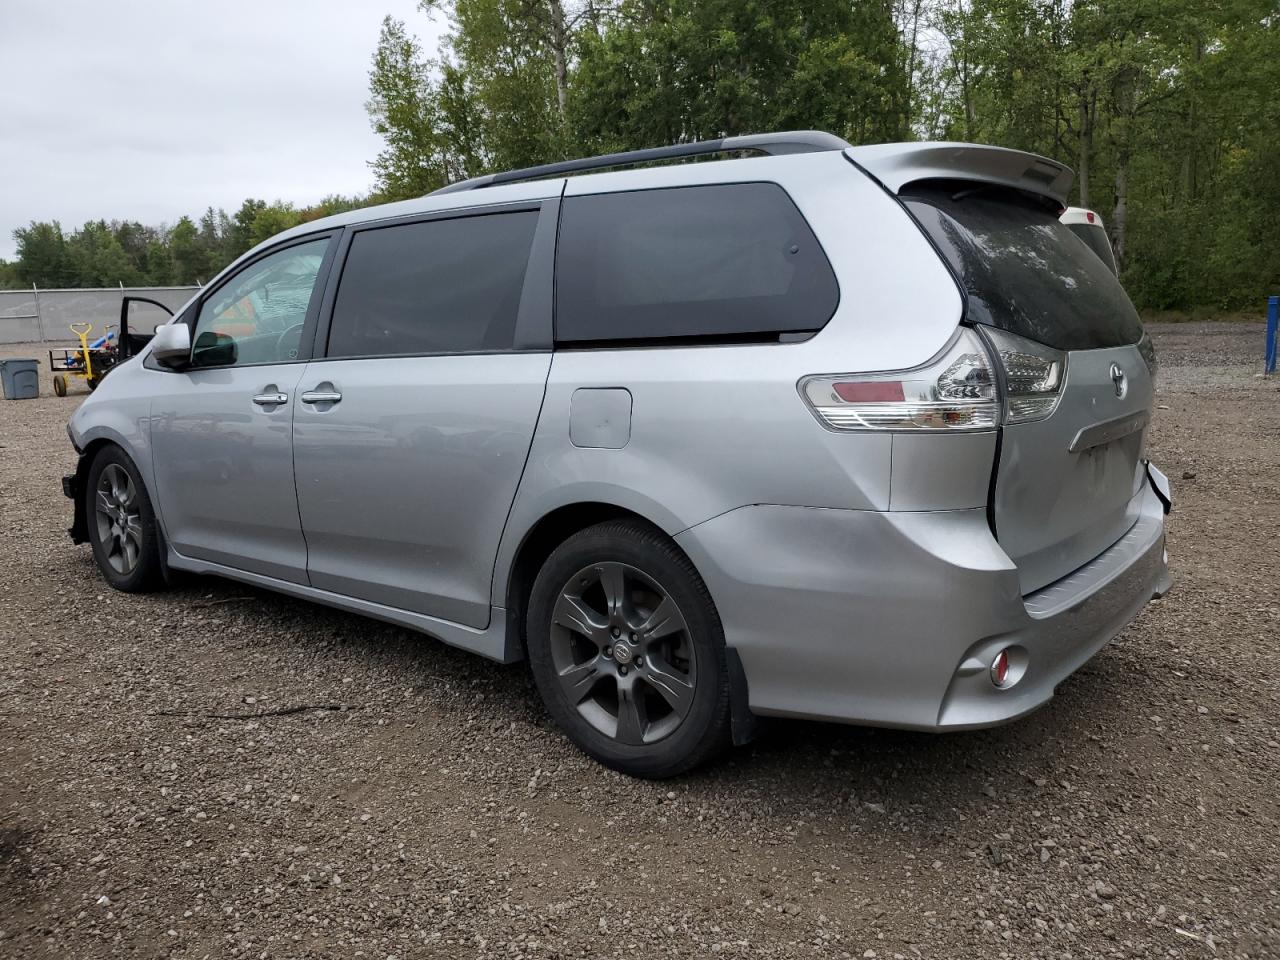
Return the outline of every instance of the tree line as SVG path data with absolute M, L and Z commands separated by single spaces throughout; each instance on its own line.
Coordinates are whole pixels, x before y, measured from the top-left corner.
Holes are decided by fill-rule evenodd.
M 233 215 L 209 207 L 197 220 L 184 216 L 171 226 L 148 226 L 135 221 L 90 221 L 74 232 L 65 233 L 58 222 L 35 222 L 14 232 L 18 255 L 13 262 L 0 261 L 0 289 L 80 287 L 193 285 L 207 281 L 235 258 L 267 238 L 296 225 L 364 205 L 366 198 L 333 196 L 307 207 L 247 198 Z
M 1078 172 L 1070 201 L 1099 211 L 1108 225 L 1130 295 L 1144 309 L 1251 308 L 1280 285 L 1280 6 L 1273 0 L 894 0 L 420 0 L 422 15 L 444 19 L 447 32 L 437 48 L 425 49 L 406 22 L 386 17 L 372 61 L 368 111 L 385 145 L 371 163 L 376 185 L 368 198 L 330 198 L 308 209 L 248 200 L 234 216 L 213 210 L 165 229 L 96 221 L 65 237 L 57 223 L 35 223 L 17 232 L 18 261 L 0 265 L 0 285 L 81 285 L 196 282 L 276 230 L 357 204 L 411 198 L 470 175 L 600 153 L 779 129 L 817 128 L 859 143 L 917 139 L 978 141 L 1027 150 L 1064 160 Z
M 1251 307 L 1280 286 L 1280 4 L 1269 0 L 815 0 L 422 0 L 423 13 L 446 18 L 448 33 L 438 49 L 424 50 L 405 23 L 387 18 L 374 59 L 369 110 L 386 146 L 374 161 L 378 194 L 392 199 L 417 195 L 461 177 L 582 155 L 778 129 L 818 128 L 859 143 L 914 139 L 977 141 L 1032 151 L 1064 161 L 1078 171 L 1071 202 L 1098 210 L 1108 225 L 1129 292 L 1145 308 Z

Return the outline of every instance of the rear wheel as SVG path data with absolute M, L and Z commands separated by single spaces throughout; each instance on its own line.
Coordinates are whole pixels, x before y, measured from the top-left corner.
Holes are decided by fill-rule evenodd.
M 55 394 L 60 397 L 65 397 L 67 394 L 67 382 L 66 377 L 60 373 L 53 376 L 53 386 Z
M 579 747 L 603 764 L 635 776 L 658 778 L 677 775 L 703 762 L 727 745 L 729 734 L 729 699 L 722 626 L 705 586 L 688 559 L 663 534 L 639 522 L 617 521 L 597 525 L 572 536 L 551 554 L 535 581 L 529 604 L 527 631 L 531 668 L 541 695 L 551 715 Z
M 99 452 L 89 470 L 85 492 L 89 537 L 96 562 L 104 577 L 114 588 L 127 592 L 143 592 L 159 588 L 163 583 L 157 526 L 150 500 L 136 467 L 124 451 L 109 445 Z

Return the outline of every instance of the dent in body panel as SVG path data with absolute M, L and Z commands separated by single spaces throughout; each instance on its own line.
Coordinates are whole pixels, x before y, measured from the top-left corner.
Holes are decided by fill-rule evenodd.
M 889 509 L 895 511 L 949 510 L 986 507 L 996 451 L 996 432 L 948 433 L 897 433 L 893 437 L 891 489 Z
M 885 434 L 835 434 L 821 427 L 796 393 L 794 370 L 808 363 L 785 356 L 801 344 L 627 350 L 559 351 L 554 355 L 542 412 L 498 560 L 492 601 L 503 603 L 511 559 L 528 530 L 554 509 L 579 502 L 607 503 L 638 513 L 670 535 L 744 504 L 767 502 L 872 509 L 887 509 L 891 439 Z M 572 397 L 582 387 L 616 387 L 624 384 L 632 398 L 631 439 L 620 449 L 574 447 L 569 437 Z
M 1019 565 L 1023 593 L 1030 593 L 1086 563 L 1121 538 L 1137 519 L 1133 498 L 1145 486 L 1145 431 L 1129 432 L 1108 442 L 1072 452 L 1071 446 L 1082 431 L 1148 410 L 1154 397 L 1150 375 L 1136 346 L 1069 353 L 1061 399 L 1053 414 L 1044 420 L 1005 426 L 994 503 L 996 525 L 1001 545 Z M 1112 362 L 1120 363 L 1129 378 L 1124 397 L 1117 397 L 1110 371 Z
M 748 680 L 751 708 L 759 713 L 833 718 L 924 729 L 931 728 L 959 657 L 976 637 L 1012 630 L 1024 620 L 1015 568 L 989 534 L 984 510 L 888 513 L 775 506 L 743 507 L 685 531 L 675 538 L 702 573 L 723 621 L 727 642 L 739 651 Z

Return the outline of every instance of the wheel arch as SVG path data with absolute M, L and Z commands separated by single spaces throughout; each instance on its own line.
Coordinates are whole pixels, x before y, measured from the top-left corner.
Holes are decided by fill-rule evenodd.
M 660 526 L 637 512 L 611 503 L 595 501 L 586 501 L 562 505 L 546 513 L 528 529 L 514 551 L 506 576 L 506 586 L 503 595 L 507 618 L 508 646 L 513 647 L 514 659 L 523 659 L 526 655 L 525 615 L 534 579 L 548 557 L 563 542 L 578 532 L 600 523 L 612 520 L 636 520 L 660 530 Z
M 661 525 L 634 510 L 610 502 L 584 501 L 559 506 L 545 514 L 528 529 L 515 549 L 506 576 L 504 599 L 508 662 L 527 658 L 526 613 L 534 580 L 545 561 L 558 546 L 573 535 L 596 524 L 613 520 L 635 520 L 653 528 L 668 538 L 674 548 L 684 555 L 696 572 L 697 564 Z M 733 742 L 738 745 L 748 742 L 754 737 L 755 719 L 748 709 L 749 698 L 746 677 L 737 651 L 726 642 L 730 690 L 731 722 Z
M 124 438 L 107 429 L 90 434 L 80 449 L 72 486 L 74 492 L 73 503 L 73 523 L 68 532 L 76 545 L 89 543 L 87 499 L 89 473 L 95 460 L 104 449 L 115 446 L 130 460 L 137 472 L 151 504 L 159 545 L 159 557 L 161 574 L 166 585 L 173 585 L 174 577 L 168 563 L 167 542 L 163 519 L 148 462 L 140 460 L 138 454 Z
M 125 446 L 112 436 L 100 435 L 88 441 L 80 451 L 74 475 L 73 524 L 69 532 L 74 544 L 83 544 L 88 542 L 88 522 L 86 498 L 85 494 L 88 488 L 88 475 L 93 463 L 103 449 L 114 446 L 120 449 L 136 463 L 135 459 Z

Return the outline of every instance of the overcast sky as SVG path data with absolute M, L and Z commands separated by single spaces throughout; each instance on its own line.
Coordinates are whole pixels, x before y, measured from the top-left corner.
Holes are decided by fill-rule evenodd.
M 90 219 L 128 219 L 150 224 L 171 223 L 184 214 L 196 217 L 209 205 L 233 212 L 247 196 L 305 204 L 332 193 L 364 193 L 373 183 L 368 163 L 381 147 L 365 111 L 369 69 L 383 15 L 402 18 L 432 51 L 442 25 L 417 12 L 414 0 L 0 0 L 0 258 L 14 258 L 13 230 L 33 220 L 59 220 L 68 234 Z

